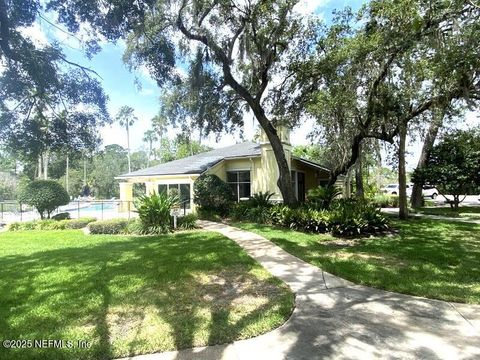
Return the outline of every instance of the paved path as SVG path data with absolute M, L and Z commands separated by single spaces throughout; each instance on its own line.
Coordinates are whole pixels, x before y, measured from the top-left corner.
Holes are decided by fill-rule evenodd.
M 137 360 L 196 359 L 244 359 L 248 360 L 287 359 L 330 359 L 337 358 L 360 359 L 380 358 L 385 359 L 480 359 L 480 306 L 456 304 L 387 292 L 354 284 L 334 276 L 291 255 L 261 236 L 225 225 L 201 220 L 201 227 L 211 231 L 217 231 L 235 241 L 250 255 L 274 275 L 286 282 L 296 294 L 296 307 L 290 319 L 278 329 L 252 339 L 237 341 L 231 344 L 140 356 L 133 358 Z

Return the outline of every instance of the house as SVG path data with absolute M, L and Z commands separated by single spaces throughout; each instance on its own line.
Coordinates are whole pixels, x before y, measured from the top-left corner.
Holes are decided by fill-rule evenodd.
M 144 183 L 147 193 L 168 191 L 176 188 L 187 208 L 194 210 L 193 197 L 193 183 L 201 174 L 214 174 L 230 185 L 238 201 L 249 198 L 253 194 L 260 192 L 267 192 L 274 193 L 271 200 L 281 202 L 283 197 L 276 183 L 278 178 L 278 168 L 272 148 L 264 133 L 261 134 L 259 143 L 247 142 L 213 150 L 126 174 L 117 177 L 120 181 L 120 200 L 125 201 L 120 209 L 126 211 L 126 204 L 133 199 L 133 183 Z M 329 178 L 329 169 L 319 164 L 292 155 L 292 149 L 289 130 L 279 129 L 279 136 L 282 141 L 287 159 L 290 167 L 296 195 L 299 201 L 304 201 L 308 190 L 327 183 Z

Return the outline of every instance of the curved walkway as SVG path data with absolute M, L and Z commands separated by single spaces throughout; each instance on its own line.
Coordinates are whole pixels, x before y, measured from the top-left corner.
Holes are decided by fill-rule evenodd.
M 261 236 L 226 225 L 207 221 L 200 221 L 201 226 L 210 231 L 216 231 L 235 241 L 270 272 L 287 283 L 296 294 L 296 307 L 291 317 L 283 326 L 264 335 L 230 344 L 132 357 L 136 360 L 197 359 L 328 359 L 332 358 L 365 359 L 375 358 L 428 359 L 469 359 L 480 358 L 480 306 L 450 303 L 388 292 L 354 284 L 332 275 L 293 256 Z

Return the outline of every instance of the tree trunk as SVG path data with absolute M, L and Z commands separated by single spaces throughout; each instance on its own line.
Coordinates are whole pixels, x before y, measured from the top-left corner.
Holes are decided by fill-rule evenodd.
M 42 167 L 43 169 L 42 162 L 42 155 L 39 155 L 38 157 L 38 161 L 37 178 L 40 179 L 42 178 Z
M 363 174 L 362 153 L 362 147 L 360 143 L 359 150 L 359 155 L 355 164 L 355 177 L 356 193 L 356 197 L 360 198 L 364 198 Z
M 444 109 L 440 111 L 434 111 L 434 117 L 426 133 L 425 139 L 417 166 L 417 169 L 423 169 L 426 165 L 428 160 L 439 130 L 443 124 L 443 120 L 445 113 Z M 411 203 L 413 208 L 418 208 L 422 206 L 423 200 L 422 190 L 423 184 L 419 183 L 414 183 L 412 192 Z
M 130 149 L 129 134 L 129 130 L 128 119 L 127 122 L 126 126 L 127 136 L 127 151 L 128 169 L 128 173 L 132 172 L 131 171 L 131 166 Z
M 67 154 L 66 159 L 66 171 L 65 176 L 66 190 L 68 194 L 69 192 L 69 157 Z
M 48 178 L 48 172 L 49 154 L 47 150 L 43 155 L 43 168 L 44 166 L 43 174 L 44 180 L 47 180 Z
M 376 177 L 376 184 L 378 191 L 382 186 L 382 158 L 381 151 L 380 140 L 376 139 L 374 139 L 374 148 L 376 156 L 377 163 L 377 167 L 376 172 L 377 172 Z
M 403 220 L 408 217 L 408 203 L 406 189 L 406 180 L 405 157 L 406 140 L 407 132 L 407 125 L 403 121 L 400 125 L 399 132 L 399 141 L 398 162 L 399 160 L 398 169 L 399 193 L 399 218 Z

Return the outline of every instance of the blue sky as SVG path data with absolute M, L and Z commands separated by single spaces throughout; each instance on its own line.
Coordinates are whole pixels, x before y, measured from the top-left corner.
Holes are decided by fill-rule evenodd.
M 139 120 L 131 129 L 131 149 L 136 149 L 143 146 L 142 140 L 143 132 L 150 128 L 150 119 L 158 112 L 161 105 L 159 101 L 160 90 L 146 72 L 142 71 L 130 72 L 122 60 L 124 48 L 121 42 L 116 44 L 105 44 L 100 52 L 90 60 L 85 57 L 80 49 L 81 45 L 78 41 L 63 34 L 45 22 L 40 24 L 38 31 L 42 31 L 44 35 L 50 40 L 56 39 L 63 43 L 65 53 L 70 60 L 78 62 L 95 70 L 101 77 L 102 86 L 109 97 L 109 111 L 113 117 L 121 105 L 128 105 L 133 107 Z M 355 9 L 359 8 L 364 0 L 344 1 L 314 0 L 302 0 L 297 6 L 299 12 L 307 14 L 312 12 L 318 14 L 328 21 L 334 8 L 340 9 L 348 5 Z M 101 129 L 101 133 L 104 145 L 116 143 L 126 147 L 126 140 L 125 131 L 115 124 Z M 204 141 L 210 145 L 216 147 L 228 145 L 241 139 L 225 134 L 218 142 L 213 136 Z M 246 115 L 244 134 L 247 139 L 253 136 L 256 123 L 252 115 Z M 292 141 L 296 144 L 306 143 L 306 135 L 310 125 L 304 128 L 300 128 L 292 134 Z M 175 130 L 171 129 L 169 133 L 173 138 Z M 141 85 L 140 90 L 136 84 L 136 79 Z
M 40 22 L 26 32 L 40 42 L 50 40 L 56 40 L 64 44 L 64 51 L 69 59 L 94 69 L 101 77 L 103 87 L 110 100 L 108 105 L 112 118 L 123 104 L 133 107 L 139 120 L 131 129 L 130 141 L 132 150 L 139 149 L 144 145 L 142 141 L 143 133 L 150 128 L 150 119 L 157 114 L 161 105 L 159 101 L 160 91 L 155 82 L 151 79 L 146 71 L 130 72 L 122 60 L 124 45 L 120 42 L 116 44 L 106 43 L 100 52 L 90 60 L 86 58 L 81 50 L 81 43 L 73 38 L 66 35 L 45 22 Z M 328 23 L 333 11 L 348 6 L 356 10 L 366 1 L 362 0 L 343 1 L 324 0 L 301 0 L 297 6 L 297 12 L 305 14 L 310 14 L 314 13 L 320 16 Z M 104 145 L 116 143 L 126 147 L 126 139 L 125 130 L 114 124 L 100 130 Z M 312 124 L 308 123 L 292 132 L 292 143 L 296 145 L 308 143 L 307 134 L 312 128 Z M 226 134 L 218 140 L 213 136 L 203 141 L 213 147 L 226 146 L 241 140 L 235 136 Z M 244 134 L 246 139 L 252 139 L 257 125 L 252 114 L 246 114 L 245 119 Z M 409 169 L 413 167 L 417 161 L 421 143 L 417 141 L 411 143 L 409 149 L 411 154 L 407 160 Z M 467 123 L 475 124 L 479 122 L 474 114 L 468 114 Z M 168 136 L 173 137 L 176 131 L 170 128 Z M 141 84 L 141 89 L 136 85 L 136 81 Z

